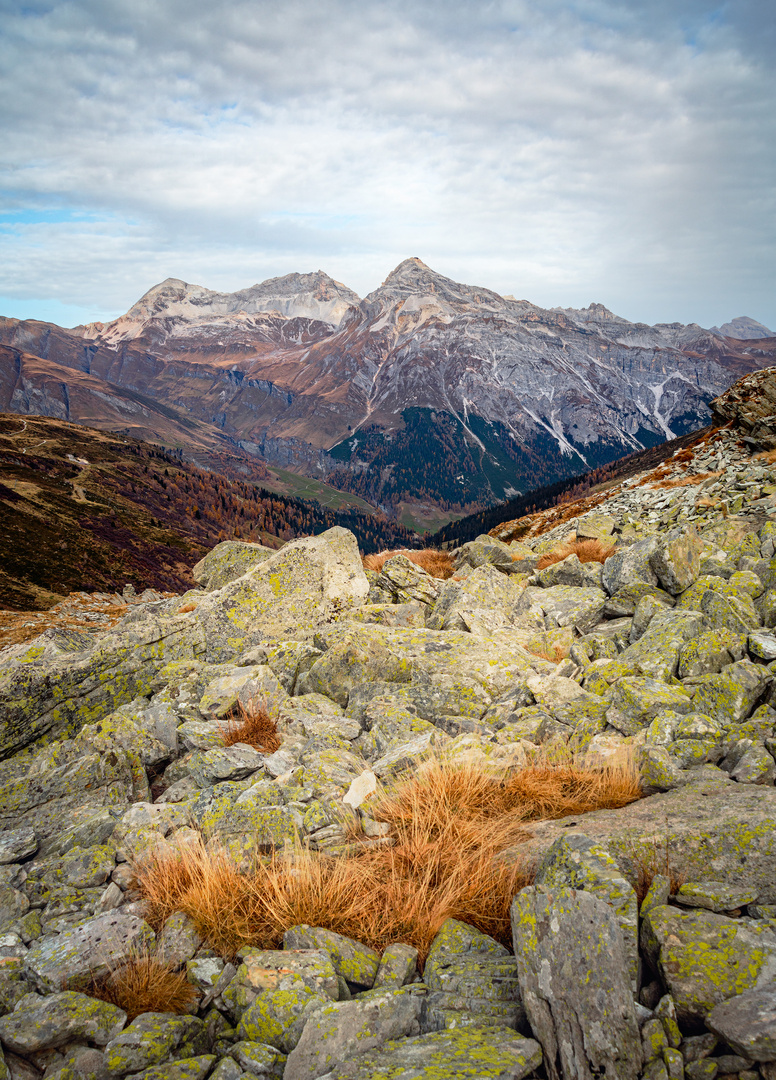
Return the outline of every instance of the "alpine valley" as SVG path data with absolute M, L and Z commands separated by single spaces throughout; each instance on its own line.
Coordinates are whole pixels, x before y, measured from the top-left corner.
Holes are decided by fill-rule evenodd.
M 708 402 L 745 374 L 775 363 L 776 335 L 747 317 L 708 331 L 697 325 L 630 323 L 596 303 L 585 309 L 543 309 L 527 301 L 454 282 L 413 258 L 405 260 L 365 299 L 323 273 L 289 274 L 228 295 L 170 278 L 148 291 L 126 314 L 112 322 L 65 329 L 49 323 L 0 318 L 0 411 L 54 417 L 165 444 L 197 462 L 197 455 L 228 450 L 321 480 L 362 497 L 411 525 L 482 507 L 587 470 L 707 424 Z

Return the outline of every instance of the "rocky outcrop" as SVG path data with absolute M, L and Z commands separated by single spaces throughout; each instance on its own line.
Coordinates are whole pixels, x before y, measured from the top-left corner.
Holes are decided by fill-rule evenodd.
M 147 598 L 107 633 L 44 638 L 0 652 L 0 698 L 6 720 L 6 759 L 0 763 L 0 1043 L 12 1080 L 131 1077 L 232 1080 L 261 1076 L 338 1080 L 396 1077 L 689 1080 L 701 1077 L 773 1080 L 776 1065 L 772 1029 L 776 950 L 776 521 L 768 459 L 752 459 L 731 428 L 710 436 L 659 478 L 644 475 L 614 492 L 608 504 L 515 543 L 483 537 L 456 553 L 454 577 L 440 583 L 399 555 L 387 559 L 380 573 L 363 570 L 354 538 L 341 528 L 288 544 L 275 554 L 250 545 L 222 545 L 202 562 L 199 588 L 172 599 Z M 154 933 L 133 890 L 131 860 L 151 848 L 215 840 L 244 871 L 261 855 L 302 843 L 334 860 L 353 851 L 345 821 L 362 823 L 361 853 L 392 845 L 388 826 L 370 815 L 369 793 L 434 753 L 504 774 L 538 750 L 547 755 L 581 753 L 593 766 L 627 754 L 639 763 L 644 797 L 627 807 L 524 825 L 525 839 L 499 859 L 532 858 L 536 880 L 513 899 L 511 944 L 455 918 L 443 921 L 425 959 L 399 940 L 381 952 L 324 926 L 290 925 L 278 947 L 218 956 L 188 914 L 176 912 Z M 188 1015 L 144 1012 L 135 1019 L 82 993 L 106 970 L 154 942 L 159 955 L 183 972 L 196 993 Z M 278 749 L 224 744 L 222 726 L 236 708 L 258 698 L 270 701 L 278 719 Z M 708 470 L 710 458 L 729 468 L 727 499 L 686 521 L 687 478 Z M 538 571 L 539 559 L 563 543 L 603 532 L 616 551 L 603 565 L 568 556 Z M 654 492 L 667 501 L 663 510 L 642 512 Z

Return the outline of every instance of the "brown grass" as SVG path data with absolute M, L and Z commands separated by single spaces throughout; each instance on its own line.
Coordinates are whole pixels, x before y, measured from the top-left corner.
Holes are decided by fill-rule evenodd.
M 187 603 L 178 609 L 178 614 L 184 613 L 188 613 L 196 610 L 197 605 L 194 603 Z
M 540 570 L 561 561 L 571 555 L 575 553 L 581 563 L 594 562 L 603 563 L 614 554 L 615 548 L 613 544 L 608 544 L 598 539 L 582 539 L 568 542 L 541 557 L 535 569 Z
M 245 743 L 268 754 L 273 753 L 279 749 L 281 744 L 277 729 L 277 721 L 271 714 L 267 702 L 251 702 L 247 708 L 239 703 L 235 714 L 219 725 L 224 746 L 228 747 L 240 743 Z
M 638 775 L 630 762 L 597 770 L 571 761 L 556 766 L 540 760 L 500 779 L 474 766 L 453 766 L 431 759 L 415 775 L 369 803 L 371 816 L 390 823 L 394 846 L 335 858 L 301 848 L 257 862 L 250 874 L 240 874 L 222 850 L 199 843 L 174 854 L 160 851 L 135 868 L 151 923 L 159 927 L 173 911 L 187 912 L 212 946 L 227 956 L 246 944 L 277 948 L 287 927 L 300 923 L 327 927 L 380 949 L 397 939 L 415 945 L 423 957 L 444 919 L 455 916 L 506 942 L 510 941 L 509 908 L 514 894 L 532 879 L 533 868 L 523 859 L 496 857 L 525 838 L 524 822 L 607 807 L 621 807 L 639 797 Z
M 760 452 L 754 455 L 755 460 L 761 461 L 767 464 L 772 464 L 776 462 L 776 449 Z
M 655 490 L 660 490 L 690 486 L 699 484 L 707 479 L 722 475 L 722 470 L 687 475 L 679 477 L 664 479 L 650 485 Z
M 451 555 L 448 551 L 429 549 L 416 550 L 395 550 L 372 554 L 362 557 L 362 561 L 365 569 L 381 572 L 386 561 L 396 555 L 401 554 L 420 567 L 433 577 L 443 580 L 450 578 L 453 573 L 453 564 Z
M 145 954 L 132 959 L 118 967 L 102 978 L 94 981 L 85 991 L 90 996 L 115 1005 L 126 1011 L 129 1022 L 145 1012 L 167 1012 L 180 1014 L 185 1012 L 198 996 L 196 988 L 187 981 L 185 972 L 177 972 L 171 965 L 160 962 L 153 955 Z

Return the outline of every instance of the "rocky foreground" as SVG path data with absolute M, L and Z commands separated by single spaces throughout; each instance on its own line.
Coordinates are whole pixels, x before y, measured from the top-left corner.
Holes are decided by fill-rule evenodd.
M 738 385 L 717 408 L 727 424 L 655 475 L 635 477 L 591 506 L 585 499 L 549 532 L 523 529 L 522 541 L 482 537 L 457 551 L 455 577 L 440 582 L 400 554 L 365 573 L 353 535 L 338 528 L 273 551 L 242 543 L 221 544 L 195 568 L 199 587 L 179 597 L 139 603 L 110 631 L 54 629 L 0 654 L 0 916 L 0 1075 L 14 1080 L 143 1077 L 147 1080 L 283 1076 L 288 1080 L 452 1078 L 776 1079 L 776 476 L 767 458 L 753 456 L 775 431 L 766 403 L 776 380 L 775 372 Z M 562 746 L 601 763 L 628 751 L 640 762 L 644 798 L 627 807 L 526 826 L 538 874 L 512 903 L 512 951 L 472 927 L 450 919 L 441 926 L 420 976 L 414 950 L 398 941 L 379 955 L 360 943 L 316 927 L 289 927 L 282 950 L 242 949 L 235 958 L 216 955 L 185 915 L 173 915 L 156 935 L 133 888 L 131 864 L 155 846 L 215 839 L 243 867 L 259 851 L 304 841 L 313 849 L 344 857 L 350 849 L 342 812 L 353 806 L 375 845 L 390 842 L 362 799 L 375 778 L 387 782 L 434 754 L 503 771 L 524 763 L 539 747 L 548 754 Z M 124 1010 L 80 992 L 91 978 L 148 948 L 185 971 L 197 997 L 186 1015 L 145 1012 L 129 1023 Z M 242 744 L 224 748 L 221 722 L 236 706 L 261 696 L 279 710 L 280 748 L 270 754 Z M 541 556 L 575 537 L 615 545 L 605 562 L 580 562 L 576 553 L 538 570 Z M 651 885 L 639 904 L 634 886 L 647 865 Z

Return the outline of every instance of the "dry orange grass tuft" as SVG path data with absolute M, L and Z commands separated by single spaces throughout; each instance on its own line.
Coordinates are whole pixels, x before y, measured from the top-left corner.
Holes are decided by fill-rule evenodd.
M 398 554 L 405 555 L 409 560 L 423 569 L 433 577 L 445 580 L 451 577 L 453 573 L 453 567 L 452 558 L 449 552 L 430 548 L 418 550 L 396 550 L 372 554 L 362 557 L 364 568 L 380 572 L 387 560 Z
M 568 654 L 568 650 L 562 646 L 556 644 L 550 649 L 544 650 L 528 649 L 527 651 L 538 658 L 543 659 L 556 664 L 560 663 Z
M 118 1006 L 126 1012 L 129 1021 L 146 1012 L 184 1013 L 197 998 L 197 989 L 187 981 L 185 972 L 176 972 L 171 965 L 160 962 L 151 954 L 144 954 L 132 959 L 118 967 L 103 978 L 94 981 L 85 991 L 88 995 Z
M 178 609 L 178 614 L 184 613 L 188 613 L 196 610 L 197 605 L 194 603 L 187 603 Z
M 238 743 L 245 743 L 270 755 L 280 748 L 281 743 L 277 729 L 277 720 L 271 716 L 267 702 L 250 702 L 247 708 L 241 704 L 238 705 L 236 714 L 220 725 L 224 747 L 232 746 Z
M 639 797 L 638 775 L 631 764 L 594 768 L 571 761 L 558 765 L 538 761 L 500 779 L 472 766 L 452 766 L 432 759 L 416 773 L 370 803 L 370 815 L 390 824 L 394 846 L 334 858 L 298 847 L 293 852 L 257 862 L 250 874 L 240 874 L 222 850 L 199 843 L 173 854 L 160 850 L 135 868 L 151 923 L 159 927 L 174 910 L 186 912 L 212 946 L 228 956 L 247 943 L 276 949 L 286 928 L 299 923 L 328 927 L 380 949 L 397 939 L 415 945 L 423 958 L 443 921 L 452 916 L 468 922 L 501 940 L 509 942 L 509 907 L 514 894 L 532 879 L 532 866 L 516 857 L 496 858 L 525 839 L 524 822 L 625 805 Z
M 604 563 L 615 551 L 615 546 L 596 539 L 583 539 L 567 542 L 554 550 L 542 556 L 537 564 L 536 569 L 541 570 L 560 561 L 575 553 L 581 563 L 590 562 Z
M 722 475 L 721 470 L 701 473 L 687 475 L 679 477 L 661 480 L 650 485 L 654 490 L 659 490 L 683 487 L 701 484 L 704 480 Z
M 768 464 L 772 464 L 776 462 L 776 449 L 760 452 L 754 455 L 754 459 Z

